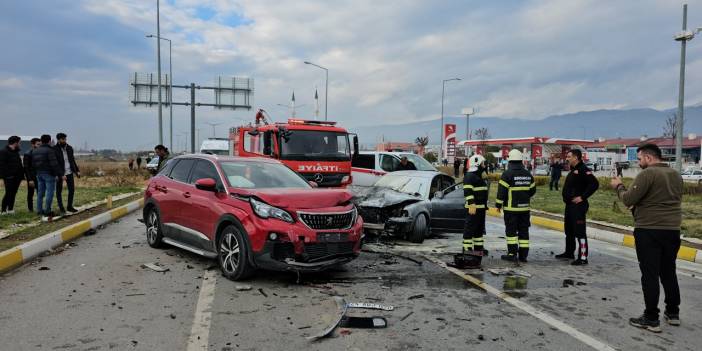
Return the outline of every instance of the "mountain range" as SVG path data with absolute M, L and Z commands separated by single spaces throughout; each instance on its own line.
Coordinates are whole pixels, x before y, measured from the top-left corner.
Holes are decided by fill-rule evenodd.
M 667 118 L 675 113 L 678 109 L 660 110 L 647 108 L 637 109 L 605 110 L 588 111 L 551 116 L 541 119 L 482 117 L 470 117 L 470 127 L 475 139 L 475 129 L 488 128 L 490 138 L 531 137 L 552 137 L 582 139 L 613 138 L 637 138 L 645 135 L 649 137 L 662 136 Z M 381 141 L 412 142 L 419 136 L 429 136 L 429 144 L 437 144 L 440 137 L 439 130 L 440 121 L 436 120 L 415 122 L 403 124 L 364 126 L 349 129 L 358 134 L 360 143 L 365 144 L 374 144 Z M 684 126 L 685 134 L 693 133 L 702 134 L 702 105 L 685 107 L 684 117 L 685 121 Z M 445 124 L 456 124 L 458 140 L 464 140 L 466 135 L 466 117 L 444 116 Z

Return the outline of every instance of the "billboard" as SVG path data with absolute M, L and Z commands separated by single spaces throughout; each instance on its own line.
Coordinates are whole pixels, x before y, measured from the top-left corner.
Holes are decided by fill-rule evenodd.
M 456 124 L 444 124 L 444 136 L 443 147 L 444 153 L 443 158 L 449 160 L 447 161 L 452 162 L 456 154 Z

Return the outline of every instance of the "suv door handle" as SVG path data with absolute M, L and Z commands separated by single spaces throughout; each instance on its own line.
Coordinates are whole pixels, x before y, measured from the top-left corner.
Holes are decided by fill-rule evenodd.
M 186 193 L 183 193 L 183 196 L 186 198 L 190 198 L 191 196 L 192 195 L 188 192 L 184 192 Z
M 160 186 L 158 185 L 155 187 L 157 191 L 160 191 L 164 193 L 167 193 L 168 188 L 164 186 Z

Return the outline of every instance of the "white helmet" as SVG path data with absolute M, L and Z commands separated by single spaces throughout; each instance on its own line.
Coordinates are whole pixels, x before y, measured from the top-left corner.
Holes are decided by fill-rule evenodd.
M 523 161 L 523 156 L 522 152 L 516 149 L 514 149 L 509 152 L 508 161 Z
M 473 172 L 478 170 L 479 165 L 486 161 L 486 159 L 481 155 L 474 155 L 469 158 L 469 172 Z

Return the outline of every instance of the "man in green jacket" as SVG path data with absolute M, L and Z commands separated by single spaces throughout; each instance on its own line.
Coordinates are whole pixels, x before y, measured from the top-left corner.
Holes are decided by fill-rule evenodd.
M 661 332 L 658 306 L 660 291 L 659 281 L 663 285 L 666 305 L 664 316 L 669 325 L 680 326 L 679 310 L 680 294 L 676 271 L 676 257 L 681 244 L 680 235 L 682 217 L 681 206 L 683 187 L 683 181 L 680 174 L 662 162 L 661 150 L 655 144 L 647 144 L 638 148 L 637 155 L 641 171 L 629 189 L 624 186 L 620 178 L 612 178 L 611 185 L 616 191 L 620 200 L 632 211 L 635 222 L 634 236 L 637 256 L 642 274 L 641 280 L 645 304 L 645 311 L 641 317 L 629 319 L 631 325 L 657 333 Z

